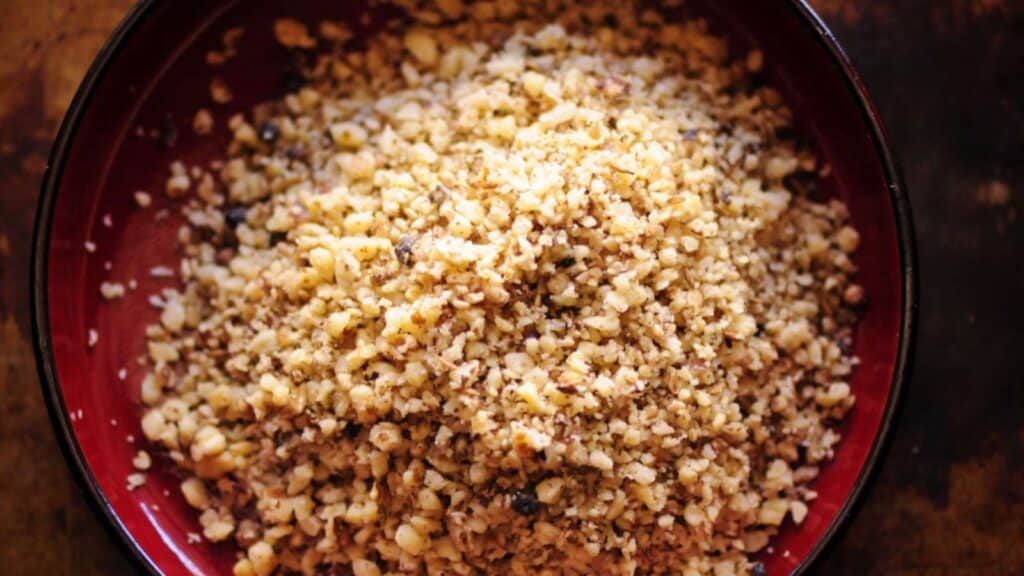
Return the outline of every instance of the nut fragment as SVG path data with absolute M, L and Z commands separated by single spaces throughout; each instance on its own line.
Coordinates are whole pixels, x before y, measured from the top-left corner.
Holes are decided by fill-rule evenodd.
M 206 509 L 209 505 L 210 500 L 206 489 L 202 481 L 197 478 L 191 477 L 182 482 L 181 486 L 181 490 L 188 504 L 194 508 L 201 510 Z
M 316 46 L 316 39 L 310 35 L 307 26 L 297 20 L 290 18 L 280 18 L 275 21 L 273 29 L 275 37 L 280 44 L 289 48 L 296 48 L 309 49 Z
M 404 40 L 404 44 L 407 50 L 422 64 L 428 66 L 432 66 L 438 62 L 438 49 L 436 41 L 429 32 L 422 30 L 414 30 L 407 33 Z
M 247 551 L 247 555 L 252 567 L 253 572 L 258 576 L 268 576 L 273 572 L 277 565 L 277 559 L 272 546 L 268 542 L 261 541 L 252 545 Z
M 402 550 L 413 555 L 419 555 L 427 548 L 428 543 L 424 537 L 413 527 L 408 524 L 401 524 L 397 529 L 395 535 L 395 541 Z
M 204 108 L 198 110 L 193 118 L 192 126 L 195 133 L 201 135 L 207 135 L 212 132 L 214 125 L 214 119 L 209 110 Z
M 151 465 L 152 461 L 150 455 L 145 451 L 139 451 L 133 459 L 132 462 L 133 466 L 140 471 L 144 471 L 149 469 Z
M 864 302 L 865 296 L 864 288 L 856 284 L 850 284 L 843 293 L 843 300 L 847 305 L 856 306 Z
M 108 282 L 103 282 L 100 287 L 100 292 L 104 299 L 109 300 L 118 299 L 123 297 L 125 293 L 125 289 L 124 284 Z
M 233 93 L 222 77 L 215 77 L 211 82 L 209 87 L 211 99 L 216 103 L 221 104 L 229 103 L 233 98 Z

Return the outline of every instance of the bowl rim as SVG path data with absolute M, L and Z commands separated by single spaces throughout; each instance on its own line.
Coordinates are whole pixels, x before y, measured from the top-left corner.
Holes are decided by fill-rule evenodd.
M 139 0 L 119 23 L 96 56 L 75 94 L 57 132 L 44 173 L 34 221 L 29 284 L 33 345 L 43 397 L 62 452 L 81 490 L 89 495 L 88 501 L 109 533 L 135 565 L 150 574 L 159 575 L 164 573 L 123 523 L 96 481 L 72 428 L 57 375 L 49 322 L 48 257 L 54 209 L 68 153 L 84 112 L 91 102 L 97 85 L 121 50 L 125 41 L 151 13 L 158 0 Z M 803 574 L 831 548 L 864 502 L 867 490 L 878 473 L 878 464 L 891 444 L 892 428 L 900 407 L 909 376 L 917 326 L 918 273 L 914 229 L 910 201 L 901 171 L 890 146 L 883 123 L 864 82 L 834 35 L 806 0 L 783 0 L 805 27 L 809 28 L 821 48 L 827 52 L 832 63 L 842 75 L 848 91 L 854 99 L 869 130 L 876 153 L 882 161 L 896 223 L 901 267 L 901 314 L 896 357 L 888 399 L 872 447 L 852 487 L 832 521 L 792 574 Z

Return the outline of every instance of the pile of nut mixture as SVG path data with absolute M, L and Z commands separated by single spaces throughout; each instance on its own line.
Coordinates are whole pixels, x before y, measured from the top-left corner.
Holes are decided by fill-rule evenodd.
M 182 285 L 159 296 L 160 322 L 147 330 L 151 371 L 142 384 L 143 432 L 187 475 L 181 487 L 210 541 L 234 540 L 240 547 L 234 575 L 303 574 L 741 574 L 765 572 L 755 557 L 787 518 L 800 525 L 816 495 L 808 486 L 840 440 L 835 428 L 855 401 L 850 391 L 852 330 L 864 292 L 851 279 L 858 240 L 843 203 L 814 201 L 806 188 L 825 167 L 791 139 L 791 115 L 778 92 L 762 82 L 760 52 L 737 55 L 700 20 L 670 22 L 630 1 L 437 2 L 404 2 L 405 14 L 359 45 L 343 23 L 279 20 L 274 31 L 283 45 L 311 53 L 304 86 L 231 122 L 234 138 L 215 177 L 193 178 L 176 163 L 167 191 L 180 199 L 189 224 L 180 231 Z

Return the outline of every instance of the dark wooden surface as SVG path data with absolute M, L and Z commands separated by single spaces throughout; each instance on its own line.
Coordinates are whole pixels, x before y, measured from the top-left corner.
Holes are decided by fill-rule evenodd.
M 1024 308 L 1018 299 L 1024 294 L 1024 223 L 1017 223 L 1024 185 L 1024 0 L 812 0 L 858 65 L 887 124 L 909 185 L 917 227 L 921 288 L 920 334 L 908 394 L 879 476 L 853 523 L 814 573 L 826 575 L 1024 575 Z M 95 518 L 71 478 L 52 433 L 38 387 L 30 339 L 27 285 L 32 217 L 50 142 L 65 108 L 88 64 L 132 0 L 0 0 L 0 573 L 15 575 L 74 574 L 84 576 L 131 573 L 130 565 Z

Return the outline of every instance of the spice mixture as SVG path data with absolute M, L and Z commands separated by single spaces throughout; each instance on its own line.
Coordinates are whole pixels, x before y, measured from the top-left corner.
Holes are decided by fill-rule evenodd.
M 851 328 L 864 291 L 850 281 L 858 237 L 841 202 L 815 202 L 805 190 L 822 166 L 789 138 L 791 117 L 778 92 L 756 80 L 763 64 L 760 52 L 737 55 L 701 21 L 668 22 L 632 2 L 438 2 L 429 6 L 406 2 L 407 14 L 357 46 L 342 23 L 280 20 L 273 29 L 281 43 L 297 50 L 320 50 L 300 89 L 231 122 L 234 136 L 218 174 L 196 177 L 176 163 L 167 187 L 184 205 L 182 285 L 152 300 L 163 312 L 147 335 L 152 370 L 142 384 L 144 434 L 187 474 L 181 492 L 200 513 L 204 539 L 238 543 L 237 576 L 300 572 L 308 574 L 743 574 L 764 571 L 752 558 L 787 519 L 801 524 L 816 494 L 808 486 L 839 440 L 835 427 L 854 402 L 849 385 Z M 217 80 L 212 98 L 230 98 L 230 87 Z M 195 128 L 208 131 L 213 121 L 201 111 Z

